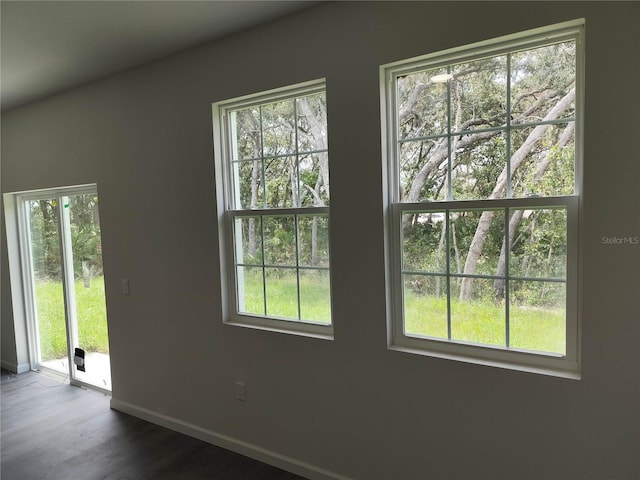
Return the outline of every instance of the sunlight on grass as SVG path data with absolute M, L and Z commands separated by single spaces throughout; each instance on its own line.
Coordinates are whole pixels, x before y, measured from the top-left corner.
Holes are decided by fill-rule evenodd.
M 305 270 L 300 270 L 300 317 L 298 313 L 298 302 L 297 279 L 295 270 L 288 270 L 284 273 L 275 271 L 277 269 L 267 269 L 266 282 L 266 293 L 267 297 L 266 306 L 268 316 L 293 320 L 303 320 L 317 323 L 330 324 L 331 320 L 330 290 L 329 275 L 327 271 Z M 262 314 L 264 310 L 264 300 L 262 286 L 262 272 L 260 268 L 246 269 L 244 273 L 244 312 Z
M 62 284 L 54 281 L 36 281 L 36 298 L 42 362 L 67 356 L 66 333 Z M 90 288 L 85 288 L 82 280 L 77 280 L 75 284 L 79 339 L 80 347 L 89 352 L 109 353 L 103 276 L 91 279 Z
M 565 308 L 513 306 L 510 309 L 510 346 L 514 348 L 561 354 L 565 354 Z M 484 301 L 473 301 L 469 302 L 451 299 L 452 317 L 452 340 L 469 341 L 489 345 L 506 346 L 505 309 L 504 304 L 496 304 Z M 438 297 L 416 294 L 407 289 L 405 293 L 405 334 L 447 339 L 447 301 L 445 296 Z

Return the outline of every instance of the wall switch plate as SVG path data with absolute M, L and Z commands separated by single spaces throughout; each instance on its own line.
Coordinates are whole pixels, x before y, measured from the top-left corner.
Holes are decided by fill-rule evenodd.
M 237 382 L 236 385 L 236 399 L 240 401 L 244 401 L 246 400 L 245 393 L 245 384 L 241 382 Z
M 122 281 L 122 292 L 124 295 L 128 295 L 130 293 L 129 286 L 129 279 L 123 278 Z

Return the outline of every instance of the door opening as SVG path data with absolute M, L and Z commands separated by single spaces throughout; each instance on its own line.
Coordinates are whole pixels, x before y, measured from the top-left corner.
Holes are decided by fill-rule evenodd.
M 31 368 L 68 375 L 72 384 L 86 385 L 105 392 L 111 392 L 111 379 L 102 254 L 97 188 L 93 185 L 24 193 L 18 196 L 24 286 L 30 344 Z

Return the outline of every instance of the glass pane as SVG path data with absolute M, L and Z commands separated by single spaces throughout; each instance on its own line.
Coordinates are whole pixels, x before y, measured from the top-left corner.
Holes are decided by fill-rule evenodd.
M 299 245 L 299 265 L 319 267 L 329 267 L 329 236 L 328 215 L 302 215 L 298 217 Z
M 464 131 L 504 125 L 506 121 L 507 77 L 507 65 L 506 56 L 499 56 L 456 65 L 452 69 L 453 78 L 450 82 L 451 90 L 451 107 L 452 131 Z
M 298 189 L 297 187 L 295 157 L 287 157 L 285 158 L 273 158 L 264 160 L 264 171 L 266 187 L 266 208 L 289 208 L 298 206 Z
M 292 266 L 296 266 L 297 261 L 296 242 L 296 233 L 294 216 L 266 216 L 262 217 L 263 225 L 265 265 Z
M 317 94 L 304 97 L 297 99 L 297 113 L 298 117 L 297 121 L 298 131 L 298 152 L 306 152 L 324 150 L 328 149 L 327 130 L 326 96 L 323 92 Z
M 561 354 L 566 354 L 566 287 L 564 283 L 533 281 L 529 282 L 521 281 L 510 281 L 510 347 Z
M 445 276 L 403 275 L 404 291 L 404 324 L 405 334 L 441 338 L 448 338 L 447 313 L 447 281 Z
M 329 205 L 329 176 L 328 155 L 326 151 L 320 153 L 305 155 L 301 156 L 299 161 L 300 201 L 302 207 L 315 206 L 325 206 Z
M 450 273 L 461 273 L 467 275 L 496 275 L 501 249 L 504 237 L 504 210 L 470 210 L 468 211 L 450 211 L 450 230 L 449 235 Z M 468 296 L 471 292 L 465 291 L 464 296 Z
M 251 161 L 236 162 L 232 163 L 233 172 L 234 192 L 235 196 L 234 200 L 236 208 L 247 209 L 264 208 L 264 188 L 262 166 L 261 160 L 253 160 Z
M 507 148 L 504 133 L 499 131 L 483 133 L 483 141 L 466 143 L 463 136 L 462 140 L 454 139 L 452 146 L 452 197 L 457 200 L 488 199 L 495 190 L 495 197 L 505 197 L 505 190 L 504 185 L 501 190 L 496 190 L 497 181 L 500 175 L 506 167 Z
M 476 278 L 458 278 L 452 277 L 451 282 L 452 297 L 451 302 L 451 323 L 452 339 L 462 341 L 491 345 L 506 346 L 505 333 L 506 326 L 505 319 L 505 307 L 503 303 L 495 300 L 496 296 L 494 279 Z M 464 296 L 462 292 L 468 292 Z
M 262 241 L 260 217 L 238 217 L 234 219 L 235 227 L 235 252 L 237 264 L 262 264 Z
M 267 316 L 291 319 L 299 319 L 298 306 L 298 287 L 296 270 L 291 268 L 265 268 Z
M 444 137 L 426 141 L 404 142 L 400 145 L 400 176 L 401 198 L 402 202 L 416 202 L 426 200 L 443 200 L 447 198 L 447 179 L 448 139 Z
M 402 223 L 403 271 L 419 271 L 439 273 L 446 273 L 446 212 L 413 212 L 403 214 Z
M 545 125 L 514 130 L 512 136 L 511 170 L 512 176 L 512 193 L 514 197 L 573 195 L 574 191 L 575 161 L 575 140 L 574 122 L 563 124 Z
M 397 79 L 397 93 L 399 138 L 404 139 L 443 134 L 448 132 L 448 105 L 447 94 L 449 77 L 446 68 L 437 69 L 408 74 Z
M 239 160 L 260 158 L 262 154 L 261 141 L 260 114 L 259 107 L 249 107 L 249 108 L 232 112 L 230 116 L 231 130 L 233 136 L 232 149 L 232 160 Z
M 261 267 L 237 267 L 238 299 L 238 312 L 251 314 L 264 315 L 264 292 L 263 271 Z
M 78 347 L 85 351 L 85 371 L 76 370 L 74 375 L 78 379 L 100 387 L 110 389 L 111 383 L 107 318 L 104 285 L 100 223 L 99 220 L 98 197 L 92 194 L 71 195 L 63 208 L 69 208 L 70 229 L 71 235 L 75 285 L 76 312 L 78 339 Z
M 68 373 L 68 360 L 66 321 L 64 305 L 64 298 L 61 268 L 61 257 L 58 226 L 59 222 L 56 199 L 26 201 L 26 207 L 29 217 L 30 238 L 35 294 L 37 332 L 39 340 L 40 357 L 37 362 L 63 373 Z
M 510 219 L 510 234 L 513 240 L 510 258 L 510 276 L 515 277 L 550 278 L 566 278 L 567 246 L 567 214 L 566 209 L 541 209 L 513 210 Z
M 314 270 L 300 269 L 300 311 L 302 320 L 327 324 L 331 324 L 330 274 L 328 270 Z
M 263 144 L 263 153 L 264 157 L 283 155 L 296 153 L 295 117 L 294 100 L 286 100 L 284 101 L 261 106 L 262 120 Z
M 511 108 L 513 119 L 513 123 L 536 122 L 544 118 L 547 114 L 569 90 L 575 86 L 576 62 L 575 42 L 571 41 L 524 51 L 513 54 L 511 58 Z M 566 118 L 574 115 L 575 101 L 572 100 L 558 118 Z

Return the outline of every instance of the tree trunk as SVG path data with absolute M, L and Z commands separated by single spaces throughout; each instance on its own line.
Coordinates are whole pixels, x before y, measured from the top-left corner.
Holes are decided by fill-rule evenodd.
M 89 262 L 84 260 L 81 263 L 84 289 L 85 288 L 90 288 L 90 271 Z
M 471 275 L 475 273 L 478 261 L 484 245 L 488 231 L 494 216 L 494 211 L 484 211 L 481 215 L 477 228 L 471 243 L 465 264 L 463 273 L 467 275 Z M 460 297 L 461 300 L 471 300 L 472 296 L 473 278 L 465 277 L 461 280 Z
M 442 254 L 444 249 L 446 238 L 446 229 L 444 225 L 443 225 L 440 236 L 437 253 L 436 254 L 436 258 L 437 262 L 441 257 L 442 259 Z M 437 275 L 436 280 L 436 298 L 440 298 L 441 294 L 440 289 L 441 291 L 441 281 L 442 277 Z
M 257 160 L 253 162 L 251 184 L 251 189 L 250 208 L 257 208 L 258 196 L 258 188 L 259 168 L 260 162 Z M 255 256 L 257 248 L 256 241 L 256 225 L 255 218 L 249 216 L 248 233 L 248 244 L 247 246 L 249 255 Z
M 508 251 L 510 253 L 515 241 L 515 233 L 522 219 L 524 211 L 522 209 L 514 211 L 509 222 L 509 246 L 507 250 L 505 240 L 503 240 L 496 273 L 496 276 L 504 277 L 506 274 L 506 256 Z M 575 122 L 570 122 L 562 133 L 556 145 L 560 148 L 565 147 L 573 137 L 575 126 Z M 546 155 L 538 164 L 534 177 L 534 182 L 538 182 L 546 172 L 551 162 L 551 155 Z M 501 300 L 504 298 L 505 288 L 505 282 L 504 278 L 494 280 L 494 288 L 496 299 Z
M 494 213 L 493 211 L 484 211 L 482 214 L 470 246 L 464 269 L 465 275 L 471 275 L 475 273 L 478 261 L 480 257 Z M 545 124 L 535 127 L 521 146 L 511 158 L 511 175 L 524 163 L 529 154 L 541 139 L 551 125 Z M 544 122 L 557 119 L 569 107 L 575 96 L 575 89 L 571 89 L 548 113 L 544 118 Z M 506 165 L 499 177 L 489 199 L 504 198 L 508 179 Z M 473 278 L 466 277 L 461 281 L 460 300 L 470 300 L 472 295 Z
M 314 150 L 321 151 L 317 154 L 319 161 L 319 176 L 322 180 L 322 182 L 328 197 L 330 193 L 328 157 L 326 150 L 328 149 L 327 132 L 310 107 L 305 99 L 303 98 L 298 100 L 298 106 L 302 115 L 305 117 L 309 125 L 309 132 L 313 145 Z M 321 105 L 322 110 L 321 114 L 326 116 L 326 112 L 323 105 Z
M 427 180 L 434 170 L 447 160 L 448 152 L 448 146 L 446 138 L 429 150 L 429 158 L 416 175 L 413 180 L 404 200 L 407 202 L 416 202 L 420 200 L 420 194 Z M 477 133 L 473 133 L 469 129 L 469 134 L 465 135 L 458 139 L 456 148 L 464 150 L 473 148 L 477 145 L 500 134 L 500 131 L 493 131 Z M 512 124 L 517 124 L 535 112 L 557 93 L 551 91 L 540 94 L 536 102 L 516 118 L 512 119 Z M 478 118 L 467 120 L 458 130 L 463 131 L 473 125 L 481 125 L 487 123 L 485 119 Z M 492 121 L 502 117 L 506 117 L 506 114 L 501 114 L 489 119 Z M 408 116 L 411 112 L 408 111 L 400 115 Z M 574 94 L 573 89 L 570 93 L 572 101 Z M 564 105 L 565 110 L 568 105 Z
M 313 189 L 307 185 L 304 186 L 313 194 L 315 206 L 324 206 L 324 202 L 322 198 L 321 192 L 323 185 L 328 198 L 330 194 L 328 155 L 326 151 L 328 147 L 326 129 L 311 109 L 306 99 L 298 99 L 298 105 L 300 112 L 307 120 L 309 127 L 309 132 L 314 150 L 320 151 L 317 153 L 319 174 Z M 318 220 L 315 215 L 312 220 L 311 239 L 311 264 L 315 266 L 318 262 Z M 321 115 L 326 116 L 324 105 L 320 104 L 322 110 Z
M 514 240 L 515 232 L 523 216 L 524 210 L 520 209 L 519 210 L 515 210 L 509 222 L 509 232 L 508 230 L 509 245 L 507 249 L 506 242 L 506 237 L 503 241 L 500 255 L 497 267 L 496 275 L 502 277 L 506 276 L 506 258 L 507 252 L 510 252 L 514 244 Z M 495 295 L 497 300 L 503 300 L 505 291 L 505 278 L 499 278 L 494 281 L 494 287 Z
M 318 229 L 318 225 L 317 216 L 314 216 L 312 220 L 311 243 L 311 265 L 316 266 L 318 263 L 318 253 L 317 255 L 318 248 L 317 233 Z

